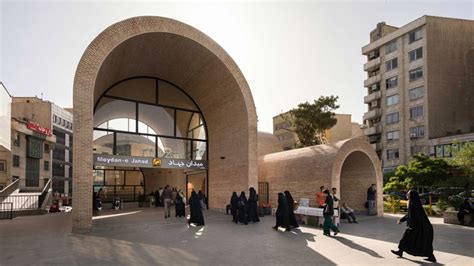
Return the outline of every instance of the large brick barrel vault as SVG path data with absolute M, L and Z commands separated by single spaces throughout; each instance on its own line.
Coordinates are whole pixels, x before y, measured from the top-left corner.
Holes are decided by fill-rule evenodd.
M 316 195 L 322 185 L 328 188 L 337 187 L 341 200 L 357 211 L 364 211 L 368 187 L 373 183 L 377 188 L 377 209 L 379 214 L 383 214 L 382 189 L 382 178 L 381 165 L 377 155 L 369 143 L 358 138 L 341 141 L 334 144 L 320 145 L 263 155 L 259 159 L 259 182 L 269 182 L 270 203 L 276 206 L 278 192 L 289 190 L 295 200 L 302 198 L 310 198 L 310 206 L 317 206 Z
M 74 82 L 74 128 L 73 201 L 74 206 L 73 219 L 73 232 L 88 231 L 92 225 L 92 206 L 93 164 L 92 160 L 93 138 L 93 108 L 98 99 L 107 88 L 118 81 L 133 77 L 154 77 L 169 81 L 183 89 L 196 103 L 202 112 L 207 126 L 209 169 L 209 204 L 211 208 L 224 208 L 232 191 L 246 190 L 250 186 L 257 186 L 257 119 L 255 107 L 250 89 L 243 75 L 234 61 L 216 42 L 195 28 L 175 20 L 161 17 L 146 16 L 130 18 L 112 25 L 99 34 L 86 49 L 77 67 Z M 131 94 L 140 94 L 140 88 L 135 88 Z

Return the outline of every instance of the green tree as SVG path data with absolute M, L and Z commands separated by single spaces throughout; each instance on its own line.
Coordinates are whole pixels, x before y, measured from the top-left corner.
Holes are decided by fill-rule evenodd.
M 407 183 L 408 185 L 415 186 L 435 186 L 441 184 L 447 180 L 450 175 L 450 166 L 446 160 L 436 158 L 432 158 L 424 154 L 418 154 L 414 155 L 408 165 L 402 165 L 397 168 L 395 174 L 398 177 L 402 180 L 411 179 L 411 183 Z
M 288 130 L 296 133 L 300 142 L 295 145 L 298 147 L 306 147 L 321 144 L 324 131 L 334 126 L 337 122 L 334 111 L 340 107 L 336 103 L 339 96 L 322 96 L 311 104 L 312 103 L 307 102 L 299 104 L 298 107 L 289 111 L 289 115 L 282 115 L 282 118 L 287 121 L 291 122 L 293 130 L 287 129 Z
M 448 179 L 448 184 L 454 186 L 460 186 L 464 187 L 466 191 L 470 191 L 474 186 L 474 142 L 468 142 L 461 146 L 460 151 L 456 152 L 454 156 L 450 161 L 451 166 L 454 168 L 453 172 L 453 176 Z

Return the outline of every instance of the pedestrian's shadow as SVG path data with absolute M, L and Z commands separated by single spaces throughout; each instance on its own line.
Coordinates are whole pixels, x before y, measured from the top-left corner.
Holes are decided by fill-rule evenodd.
M 445 265 L 437 262 L 434 262 L 436 263 L 426 261 L 426 262 L 419 261 L 410 259 L 405 257 L 401 257 L 398 259 L 402 259 L 407 260 L 411 262 L 415 263 L 419 265 L 442 265 L 440 266 Z
M 355 243 L 355 242 L 352 241 L 343 237 L 335 236 L 333 238 L 338 241 L 347 246 L 353 249 L 355 249 L 366 253 L 372 256 L 373 257 L 380 258 L 384 258 L 381 256 L 376 252 L 372 250 Z

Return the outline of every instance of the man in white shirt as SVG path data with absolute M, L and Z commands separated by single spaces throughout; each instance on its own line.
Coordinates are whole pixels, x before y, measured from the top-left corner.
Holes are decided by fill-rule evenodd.
M 354 210 L 346 205 L 347 204 L 343 203 L 342 204 L 341 212 L 345 214 L 347 219 L 349 223 L 359 223 L 356 220 L 356 219 L 353 212 L 354 212 Z M 352 222 L 351 220 L 352 217 Z

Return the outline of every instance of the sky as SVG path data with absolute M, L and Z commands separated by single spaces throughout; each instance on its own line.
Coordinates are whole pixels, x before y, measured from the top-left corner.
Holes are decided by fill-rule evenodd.
M 172 18 L 190 25 L 207 34 L 226 50 L 241 69 L 251 89 L 257 111 L 259 131 L 272 132 L 272 117 L 295 107 L 300 103 L 316 99 L 323 95 L 338 95 L 340 108 L 336 112 L 351 114 L 354 122 L 362 123 L 362 117 L 367 107 L 362 101 L 367 92 L 363 85 L 366 74 L 363 70 L 363 65 L 367 60 L 361 53 L 361 47 L 369 43 L 369 34 L 379 22 L 384 21 L 390 25 L 400 27 L 424 15 L 474 19 L 474 1 L 282 1 L 276 2 L 258 1 L 116 1 L 0 1 L 0 79 L 13 96 L 40 96 L 62 107 L 72 107 L 73 81 L 77 65 L 85 49 L 99 33 L 112 24 L 134 16 L 152 15 Z

